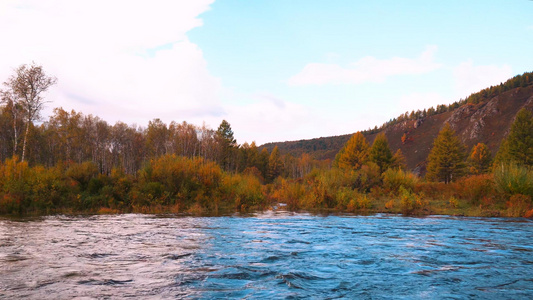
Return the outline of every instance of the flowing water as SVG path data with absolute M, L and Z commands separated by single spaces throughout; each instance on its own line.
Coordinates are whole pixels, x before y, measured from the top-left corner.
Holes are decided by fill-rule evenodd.
M 0 299 L 55 299 L 162 298 L 177 299 L 181 298 L 312 299 L 383 299 L 439 299 L 443 298 L 460 299 L 531 299 L 533 292 L 533 222 L 529 220 L 438 217 L 412 218 L 385 215 L 365 216 L 320 216 L 279 212 L 267 212 L 244 217 L 190 217 L 139 215 L 123 215 L 78 217 L 56 216 L 27 220 L 0 219 Z

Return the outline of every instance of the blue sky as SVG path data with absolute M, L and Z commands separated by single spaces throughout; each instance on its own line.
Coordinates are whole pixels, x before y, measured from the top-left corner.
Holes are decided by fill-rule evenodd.
M 19 28 L 0 42 L 0 80 L 6 79 L 12 69 L 20 64 L 36 61 L 58 77 L 60 84 L 50 95 L 52 108 L 58 106 L 100 116 L 112 123 L 119 120 L 144 126 L 156 116 L 166 121 L 185 121 L 214 128 L 224 119 L 230 122 L 239 143 L 256 141 L 259 145 L 266 142 L 302 139 L 351 133 L 378 125 L 404 112 L 457 101 L 482 88 L 497 84 L 515 75 L 533 70 L 533 1 L 522 0 L 502 1 L 318 1 L 283 0 L 255 1 L 220 0 L 176 1 L 116 1 L 112 6 L 105 1 L 83 1 L 49 0 L 45 5 L 36 0 L 14 1 L 0 5 L 0 25 L 4 28 Z M 20 37 L 31 30 L 31 22 L 44 24 L 42 37 L 30 43 Z
M 303 126 L 294 125 L 268 140 L 314 137 L 349 133 L 378 125 L 406 110 L 419 109 L 442 103 L 450 103 L 479 89 L 532 69 L 533 32 L 531 26 L 533 3 L 526 1 L 451 1 L 439 2 L 417 1 L 220 1 L 214 3 L 209 11 L 201 15 L 205 25 L 194 29 L 188 34 L 192 42 L 201 48 L 208 63 L 210 73 L 221 79 L 222 85 L 234 92 L 224 98 L 226 102 L 248 103 L 260 100 L 260 95 L 308 108 L 317 115 L 309 118 L 310 123 Z M 410 62 L 396 70 L 386 70 L 396 66 L 377 66 L 376 73 L 383 72 L 383 77 L 354 80 L 335 79 L 296 84 L 290 80 L 311 63 L 335 66 L 345 69 L 353 69 L 353 64 L 366 57 L 385 62 L 397 58 L 416 60 L 426 51 L 431 53 L 430 65 L 418 71 L 409 71 Z M 256 129 L 260 134 L 270 134 Z

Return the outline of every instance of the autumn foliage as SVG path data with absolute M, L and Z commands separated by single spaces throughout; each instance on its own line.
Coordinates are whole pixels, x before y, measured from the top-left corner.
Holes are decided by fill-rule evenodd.
M 251 175 L 226 173 L 215 163 L 199 158 L 192 159 L 171 155 L 166 155 L 150 161 L 134 178 L 115 168 L 109 176 L 98 173 L 96 166 L 90 162 L 67 164 L 48 169 L 41 166 L 31 167 L 25 162 L 21 162 L 16 158 L 6 160 L 0 167 L 0 214 L 19 214 L 36 212 L 63 212 L 67 211 L 96 212 L 102 209 L 125 212 L 132 211 L 150 211 L 152 207 L 166 208 L 174 208 L 174 212 L 185 212 L 193 207 L 205 213 L 215 213 L 236 209 L 260 209 L 266 205 L 261 185 L 257 177 Z
M 447 183 L 456 180 L 465 174 L 465 162 L 464 146 L 455 135 L 455 133 L 449 124 L 447 122 L 434 141 L 433 147 L 428 157 L 427 170 L 427 178 L 432 181 L 440 181 Z
M 492 155 L 488 146 L 483 143 L 479 143 L 473 147 L 470 154 L 468 158 L 468 162 L 469 168 L 470 173 L 475 175 L 487 173 L 489 172 L 492 165 Z
M 368 159 L 370 147 L 366 139 L 361 132 L 356 132 L 352 137 L 345 145 L 340 151 L 337 155 L 335 159 L 335 165 L 342 169 L 350 169 L 354 170 L 356 169 L 360 169 L 367 160 Z
M 150 120 L 147 127 L 130 126 L 121 122 L 111 125 L 97 117 L 57 108 L 52 116 L 38 125 L 33 123 L 36 115 L 24 116 L 19 98 L 16 102 L 13 94 L 2 91 L 3 104 L 0 108 L 0 214 L 107 213 L 136 212 L 148 213 L 163 212 L 213 215 L 267 209 L 284 202 L 289 210 L 328 211 L 344 211 L 354 213 L 385 212 L 409 215 L 437 213 L 522 217 L 533 216 L 533 115 L 526 108 L 520 111 L 493 162 L 489 148 L 483 143 L 476 144 L 467 156 L 464 146 L 447 122 L 436 137 L 427 160 L 427 172 L 425 178 L 406 169 L 405 156 L 399 148 L 393 155 L 384 133 L 378 133 L 371 146 L 361 131 L 355 133 L 337 154 L 334 161 L 319 160 L 307 153 L 293 155 L 275 147 L 270 151 L 253 143 L 238 144 L 229 123 L 224 120 L 216 130 L 203 126 L 173 122 L 167 125 L 159 119 Z M 457 107 L 453 104 L 407 114 L 396 120 L 413 120 Z M 467 103 L 476 103 L 487 95 L 474 94 L 468 98 Z M 488 95 L 509 87 L 504 85 L 482 91 Z M 402 145 L 412 140 L 404 133 Z

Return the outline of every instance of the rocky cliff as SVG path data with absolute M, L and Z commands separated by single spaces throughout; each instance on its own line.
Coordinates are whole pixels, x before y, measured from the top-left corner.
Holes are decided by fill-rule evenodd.
M 523 108 L 533 111 L 533 84 L 525 87 L 519 87 L 509 90 L 489 99 L 476 104 L 467 103 L 451 111 L 446 112 L 415 120 L 404 121 L 387 127 L 383 130 L 388 139 L 390 147 L 393 152 L 400 148 L 406 157 L 408 168 L 420 174 L 425 174 L 425 162 L 432 146 L 434 138 L 447 121 L 465 145 L 468 152 L 475 145 L 480 142 L 487 144 L 494 156 L 499 148 L 501 141 L 508 133 L 511 125 L 518 111 Z M 262 146 L 270 150 L 277 145 L 282 152 L 297 155 L 308 153 L 318 159 L 333 159 L 351 135 L 319 138 L 317 139 L 278 143 L 271 143 Z M 371 144 L 378 132 L 366 135 L 368 140 Z M 405 142 L 402 142 L 402 137 L 405 133 L 406 137 Z

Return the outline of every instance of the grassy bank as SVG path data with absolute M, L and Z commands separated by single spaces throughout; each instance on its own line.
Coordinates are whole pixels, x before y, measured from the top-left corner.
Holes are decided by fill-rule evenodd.
M 173 155 L 167 155 L 150 161 L 134 176 L 126 174 L 115 168 L 110 174 L 101 174 L 93 163 L 63 163 L 49 169 L 39 166 L 29 167 L 27 163 L 10 159 L 0 166 L 0 215 L 66 214 L 167 213 L 199 215 L 226 215 L 237 211 L 246 212 L 265 210 L 277 203 L 286 203 L 287 210 L 317 212 L 342 212 L 358 214 L 387 213 L 410 215 L 428 215 L 432 214 L 493 217 L 533 217 L 533 170 L 515 165 L 505 165 L 494 170 L 493 174 L 486 174 L 469 176 L 448 184 L 423 181 L 411 173 L 398 169 L 390 169 L 381 174 L 375 166 L 365 166 L 359 170 L 315 169 L 300 179 L 287 179 L 279 177 L 271 183 L 265 184 L 261 177 L 253 173 L 232 173 L 223 171 L 216 163 L 197 158 L 191 159 Z

